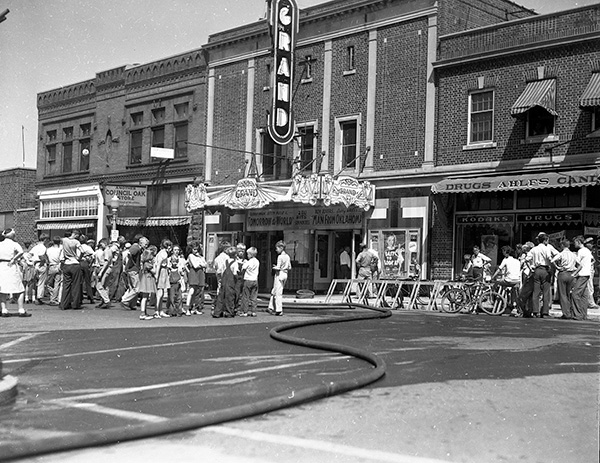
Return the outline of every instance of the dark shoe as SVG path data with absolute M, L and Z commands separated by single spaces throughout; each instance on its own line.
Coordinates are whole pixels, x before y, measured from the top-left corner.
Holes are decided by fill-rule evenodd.
M 120 302 L 120 305 L 122 309 L 127 310 L 132 310 L 130 305 L 129 305 L 126 303 Z
M 1 312 L 0 317 L 5 318 L 11 317 L 13 315 L 10 313 L 2 313 Z
M 104 309 L 109 309 L 111 308 L 111 304 L 109 303 L 105 305 L 101 308 Z
M 36 305 L 44 305 L 44 303 L 42 301 L 38 300 L 37 300 L 33 303 Z
M 59 304 L 59 303 L 51 301 L 48 304 L 48 305 L 53 306 L 58 306 Z
M 31 317 L 31 313 L 26 312 L 22 312 L 18 314 L 18 317 L 22 317 L 23 318 L 27 317 Z
M 103 308 L 107 306 L 108 304 L 103 301 L 104 302 L 100 302 L 102 303 L 96 305 L 96 308 Z
M 281 311 L 279 312 L 275 312 L 274 315 L 277 316 L 283 316 L 283 312 Z
M 564 315 L 560 316 L 562 317 L 558 317 L 559 319 L 570 320 L 572 319 L 572 317 L 568 317 Z

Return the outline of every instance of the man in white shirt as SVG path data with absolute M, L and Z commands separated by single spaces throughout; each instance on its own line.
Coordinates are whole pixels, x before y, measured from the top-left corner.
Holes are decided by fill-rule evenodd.
M 571 291 L 573 304 L 572 308 L 574 320 L 587 320 L 587 311 L 589 303 L 587 293 L 587 289 L 588 281 L 592 274 L 592 255 L 590 250 L 584 246 L 584 236 L 578 236 L 574 238 L 574 244 L 577 249 L 577 258 L 578 268 L 572 273 L 575 280 Z
M 591 236 L 584 239 L 584 246 L 591 251 L 592 255 L 592 259 L 591 274 L 588 283 L 587 289 L 588 289 L 587 293 L 589 304 L 588 309 L 598 309 L 600 308 L 596 303 L 594 297 L 594 279 L 595 269 L 594 246 L 594 240 Z
M 62 244 L 62 240 L 60 236 L 53 236 L 53 245 L 47 248 L 48 266 L 48 283 L 52 288 L 48 304 L 56 306 L 59 305 L 62 294 L 62 273 L 61 266 Z
M 531 259 L 530 263 L 533 270 L 533 291 L 532 296 L 533 316 L 542 318 L 549 315 L 552 298 L 551 282 L 553 273 L 551 272 L 552 266 L 552 258 L 558 255 L 558 251 L 549 243 L 549 238 L 547 234 L 540 232 L 537 237 L 538 244 L 532 249 L 528 255 L 528 259 Z M 540 312 L 540 304 L 539 300 L 540 294 L 542 294 L 543 302 L 541 313 Z
M 340 279 L 351 279 L 351 258 L 349 252 L 351 247 L 345 246 L 341 253 L 339 258 L 340 266 Z
M 570 249 L 570 241 L 566 238 L 561 241 L 562 251 L 553 258 L 552 262 L 556 268 L 557 272 L 557 287 L 562 313 L 561 319 L 572 319 L 573 316 L 571 306 L 571 292 L 574 280 L 573 275 L 577 265 L 576 255 Z

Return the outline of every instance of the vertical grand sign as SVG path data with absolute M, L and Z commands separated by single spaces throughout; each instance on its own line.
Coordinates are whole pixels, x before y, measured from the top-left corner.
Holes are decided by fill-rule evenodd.
M 269 134 L 275 143 L 282 145 L 289 143 L 293 138 L 295 129 L 292 114 L 292 92 L 294 65 L 294 51 L 296 34 L 298 27 L 298 10 L 295 0 L 273 0 L 271 11 L 271 20 L 273 47 L 272 106 L 268 126 Z

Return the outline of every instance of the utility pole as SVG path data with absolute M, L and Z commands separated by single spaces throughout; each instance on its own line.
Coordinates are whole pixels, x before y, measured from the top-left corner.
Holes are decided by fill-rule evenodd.
M 10 10 L 8 9 L 6 9 L 0 13 L 0 23 L 6 20 L 6 16 L 9 12 Z

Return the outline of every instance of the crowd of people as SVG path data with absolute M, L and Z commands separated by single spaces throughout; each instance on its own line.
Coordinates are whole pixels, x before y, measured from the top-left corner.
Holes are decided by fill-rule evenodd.
M 64 310 L 80 310 L 85 300 L 101 309 L 109 309 L 116 304 L 127 310 L 140 310 L 140 320 L 198 315 L 202 315 L 205 308 L 205 299 L 207 262 L 200 243 L 192 243 L 187 250 L 187 258 L 180 246 L 165 238 L 158 246 L 151 244 L 147 237 L 137 234 L 130 243 L 121 236 L 114 242 L 102 237 L 97 243 L 77 230 L 50 239 L 47 234 L 41 234 L 36 244 L 25 243 L 25 251 L 16 240 L 16 231 L 8 228 L 0 236 L 0 304 L 3 317 L 11 316 L 7 303 L 12 301 L 18 304 L 18 316 L 27 317 L 32 316 L 25 308 L 25 304 L 52 305 Z M 211 315 L 216 318 L 257 316 L 258 294 L 258 280 L 260 268 L 256 247 L 247 248 L 242 242 L 235 246 L 228 242 L 221 242 L 218 256 L 213 260 L 217 284 L 216 296 L 211 306 Z M 292 262 L 285 251 L 286 243 L 280 240 L 275 247 L 278 256 L 277 263 L 273 266 L 274 280 L 268 312 L 278 316 L 283 315 L 282 295 Z
M 572 241 L 565 238 L 560 241 L 560 252 L 550 243 L 549 236 L 541 231 L 536 238 L 537 244 L 530 242 L 514 247 L 506 246 L 500 248 L 504 258 L 493 275 L 489 271 L 491 258 L 483 254 L 477 245 L 473 249 L 473 254 L 465 254 L 462 276 L 466 278 L 483 279 L 488 272 L 489 279 L 509 288 L 509 309 L 513 315 L 528 318 L 548 318 L 554 297 L 553 290 L 556 282 L 556 290 L 562 313 L 561 319 L 584 320 L 588 319 L 588 309 L 597 309 L 598 305 L 594 302 L 594 290 L 593 281 L 595 261 L 592 252 L 594 241 L 592 237 L 576 236 Z M 570 250 L 572 244 L 576 251 Z

